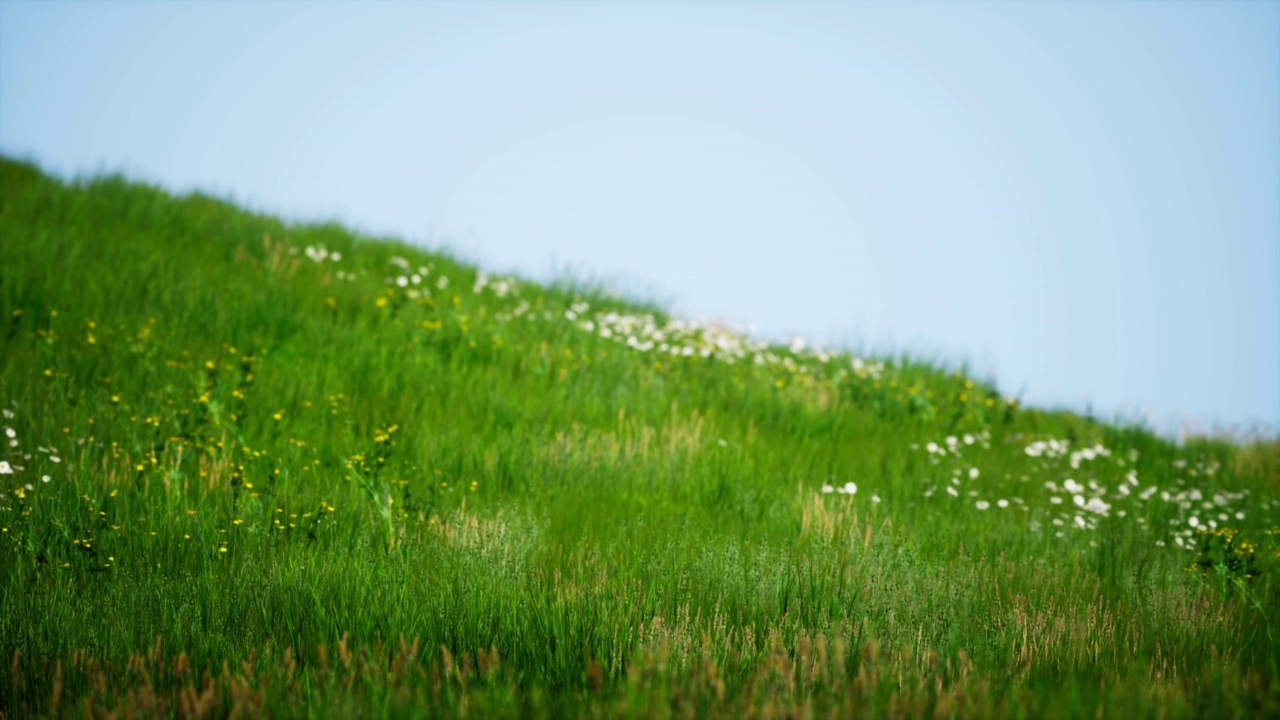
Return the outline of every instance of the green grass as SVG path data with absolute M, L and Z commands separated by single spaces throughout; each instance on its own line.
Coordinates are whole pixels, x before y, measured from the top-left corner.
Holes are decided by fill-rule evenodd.
M 0 716 L 196 715 L 769 716 L 1255 717 L 1280 713 L 1279 445 L 1203 439 L 1175 445 L 1141 428 L 1024 407 L 963 371 L 905 358 L 863 358 L 760 344 L 716 328 L 693 326 L 598 288 L 484 276 L 447 256 L 326 225 L 291 225 L 199 195 L 179 197 L 116 177 L 64 183 L 20 162 L 0 160 L 0 403 L 13 436 L 0 441 L 0 621 Z

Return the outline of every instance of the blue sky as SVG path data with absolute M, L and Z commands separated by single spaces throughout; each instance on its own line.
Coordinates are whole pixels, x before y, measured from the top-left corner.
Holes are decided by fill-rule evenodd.
M 692 316 L 755 327 L 758 335 L 912 353 L 971 368 L 1035 404 L 1141 417 L 1167 429 L 1188 418 L 1203 426 L 1280 425 L 1280 2 L 1085 2 L 345 3 L 0 3 L 0 150 L 66 176 L 117 170 L 180 191 L 200 189 L 294 219 L 330 219 L 454 251 L 489 268 L 542 279 L 567 268 Z

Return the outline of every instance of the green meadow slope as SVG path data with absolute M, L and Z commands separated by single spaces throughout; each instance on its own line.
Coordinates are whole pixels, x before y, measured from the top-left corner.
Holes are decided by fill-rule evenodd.
M 326 225 L 292 225 L 201 196 L 178 197 L 115 177 L 66 184 L 25 163 L 0 160 L 0 409 L 0 717 L 101 715 L 522 716 L 1244 716 L 1280 715 L 1280 502 L 1280 447 L 1203 440 L 1177 446 L 1141 429 L 1024 407 L 962 371 L 916 361 L 766 345 L 722 328 L 692 324 L 593 288 L 490 276 L 444 255 Z

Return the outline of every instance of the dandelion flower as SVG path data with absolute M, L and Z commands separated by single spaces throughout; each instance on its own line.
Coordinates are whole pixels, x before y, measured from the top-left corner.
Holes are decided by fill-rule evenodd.
M 872 494 L 871 499 L 874 504 L 875 503 L 879 503 L 881 502 L 881 498 L 877 495 Z
M 997 502 L 998 507 L 1005 508 L 1009 506 L 1009 501 L 1005 499 L 999 499 Z
M 10 427 L 5 427 L 5 434 L 10 438 L 16 438 L 16 431 Z
M 7 461 L 0 461 L 0 474 L 12 474 L 13 471 L 10 465 Z
M 856 494 L 857 490 L 856 484 L 850 481 L 845 483 L 843 487 L 844 491 L 848 494 Z
M 970 468 L 968 472 L 970 479 L 976 479 L 979 477 L 980 473 L 979 469 L 975 467 L 976 468 Z
M 827 494 L 834 492 L 834 487 L 828 484 L 824 484 L 821 489 L 822 493 Z
M 985 510 L 990 507 L 990 503 L 985 500 L 978 500 L 975 504 L 976 508 L 980 510 Z

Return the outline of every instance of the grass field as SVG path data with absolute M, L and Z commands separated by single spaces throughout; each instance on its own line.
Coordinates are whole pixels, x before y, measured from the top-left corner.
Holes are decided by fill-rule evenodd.
M 328 226 L 293 226 L 202 196 L 178 197 L 115 177 L 65 184 L 22 162 L 0 160 L 0 653 L 0 716 L 276 716 L 987 717 L 1257 717 L 1280 714 L 1280 443 L 1198 440 L 1176 445 L 1141 428 L 1024 407 L 961 369 L 899 357 L 863 358 L 801 346 L 773 346 L 569 282 L 550 287 L 484 273 L 437 253 Z

